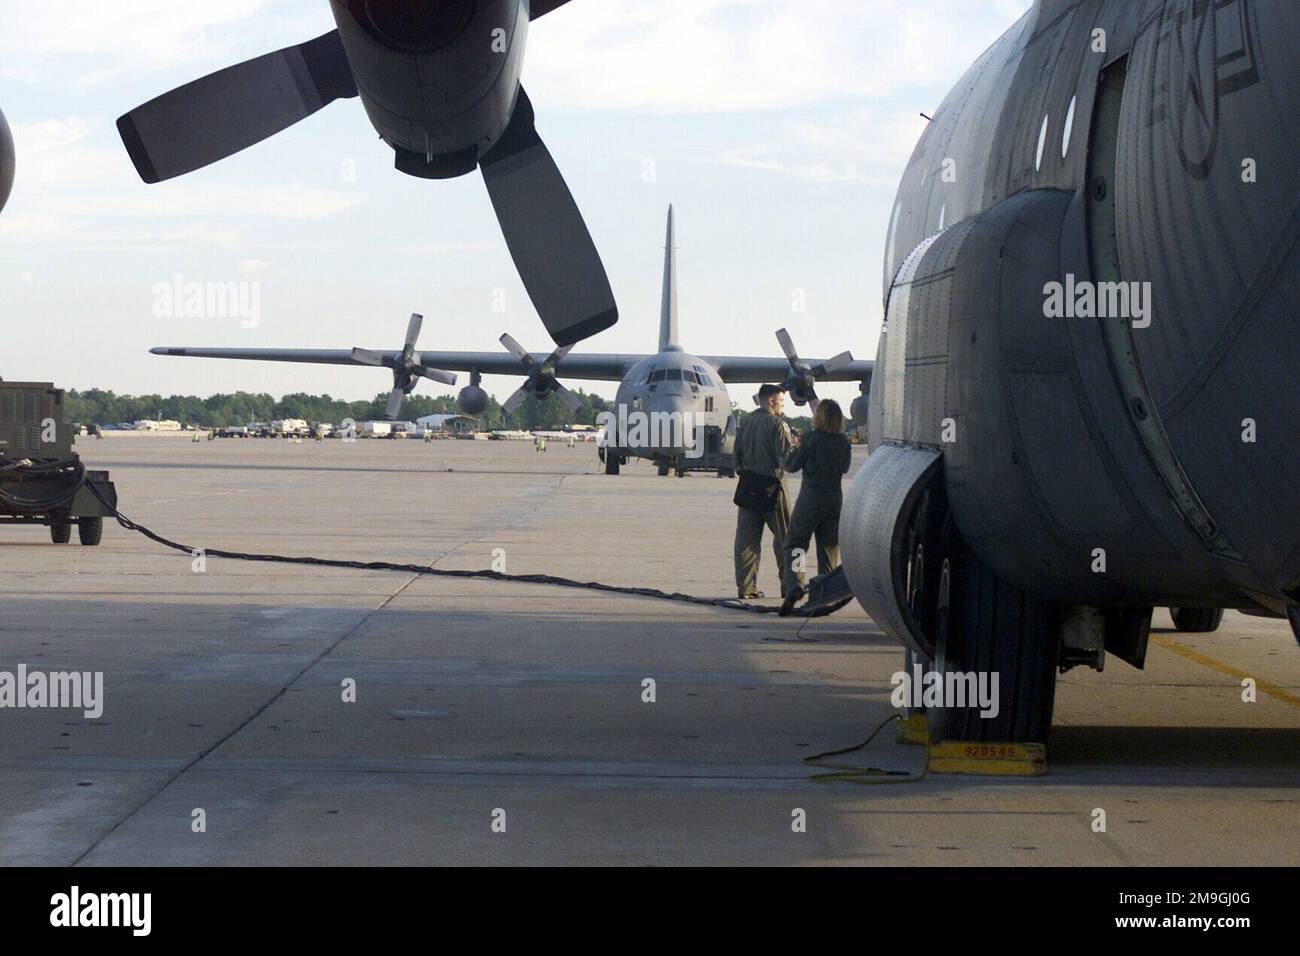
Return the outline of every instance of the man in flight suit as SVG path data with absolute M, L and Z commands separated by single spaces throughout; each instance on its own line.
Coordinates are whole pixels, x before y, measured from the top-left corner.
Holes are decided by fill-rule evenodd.
M 771 507 L 764 512 L 739 507 L 734 547 L 736 582 L 740 599 L 765 597 L 756 587 L 764 525 L 773 533 L 772 546 L 782 584 L 782 596 L 801 581 L 786 571 L 785 544 L 791 512 L 783 465 L 794 443 L 788 424 L 781 417 L 784 405 L 784 392 L 779 386 L 764 383 L 755 399 L 760 408 L 740 422 L 735 442 L 735 466 L 738 472 L 749 472 L 779 481 L 779 490 Z

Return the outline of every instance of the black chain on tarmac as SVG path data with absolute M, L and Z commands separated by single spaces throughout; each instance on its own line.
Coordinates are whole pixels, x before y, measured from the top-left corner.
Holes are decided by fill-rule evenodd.
M 168 548 L 192 555 L 197 553 L 234 560 L 280 563 L 366 570 L 391 571 L 434 576 L 501 581 L 590 590 L 722 608 L 758 614 L 778 614 L 780 607 L 751 604 L 739 599 L 709 598 L 645 587 L 618 586 L 592 581 L 585 582 L 547 574 L 510 574 L 489 569 L 479 570 L 445 569 L 424 565 L 377 561 L 367 562 L 313 557 L 247 553 L 213 549 L 198 549 L 168 539 L 122 514 L 91 482 L 88 487 L 105 506 L 124 529 L 138 533 Z M 852 599 L 846 598 L 835 603 L 806 612 L 797 607 L 788 616 L 809 618 L 827 616 L 844 607 Z

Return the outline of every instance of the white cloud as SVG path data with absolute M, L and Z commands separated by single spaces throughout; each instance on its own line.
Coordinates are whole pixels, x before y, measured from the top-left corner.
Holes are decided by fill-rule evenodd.
M 790 176 L 804 182 L 848 182 L 875 185 L 894 185 L 911 154 L 925 124 L 919 116 L 900 115 L 873 107 L 853 110 L 838 110 L 815 117 L 791 119 L 778 123 L 771 138 L 739 145 L 731 145 L 715 152 L 711 158 L 720 164 Z
M 526 80 L 536 89 L 535 102 L 549 106 L 683 113 L 789 109 L 830 97 L 878 98 L 896 90 L 946 79 L 954 63 L 969 64 L 995 37 L 987 34 L 990 3 L 941 6 L 916 0 L 644 0 L 634 4 L 573 3 L 538 22 L 530 39 Z M 991 0 L 1007 27 L 1028 8 L 1031 0 Z M 970 29 L 978 21 L 984 31 Z
M 264 13 L 269 0 L 109 0 L 63 0 L 35 3 L 24 0 L 5 0 L 0 3 L 0 78 L 40 81 L 56 77 L 64 85 L 97 86 L 122 73 L 154 71 L 183 64 L 214 62 L 256 42 L 257 32 L 245 31 L 218 35 L 222 30 Z

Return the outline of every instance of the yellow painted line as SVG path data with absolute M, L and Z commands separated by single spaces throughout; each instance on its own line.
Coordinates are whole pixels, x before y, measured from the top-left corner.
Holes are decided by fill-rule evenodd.
M 1040 744 L 942 742 L 930 745 L 927 756 L 927 772 L 1000 776 L 1037 776 L 1047 773 L 1045 745 Z
M 1250 679 L 1254 681 L 1257 689 L 1268 695 L 1291 705 L 1300 707 L 1300 698 L 1281 687 L 1261 678 L 1204 655 L 1163 635 L 1151 634 L 1149 639 L 1169 651 L 1221 673 L 1239 679 Z

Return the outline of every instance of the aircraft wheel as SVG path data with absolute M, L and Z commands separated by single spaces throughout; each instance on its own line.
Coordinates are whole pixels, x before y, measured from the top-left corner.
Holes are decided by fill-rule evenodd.
M 990 695 L 990 715 L 981 716 L 981 705 L 927 709 L 931 741 L 1046 742 L 1051 727 L 1060 639 L 1060 609 L 1055 605 L 999 579 L 979 558 L 959 543 L 942 565 L 933 605 L 936 653 L 932 668 L 941 674 L 972 673 L 991 692 L 993 673 L 997 675 L 996 693 Z
M 95 546 L 99 544 L 102 538 L 103 526 L 103 517 L 98 517 L 80 518 L 78 525 L 78 535 L 80 543 L 85 546 Z
M 1223 609 L 1207 608 L 1171 608 L 1169 610 L 1174 623 L 1179 631 L 1190 633 L 1207 633 L 1217 630 L 1222 620 L 1223 614 Z
M 66 521 L 61 521 L 56 519 L 50 526 L 51 539 L 54 544 L 64 544 L 69 542 L 71 537 L 71 524 Z
M 664 477 L 668 475 L 670 470 L 670 465 L 666 462 L 660 462 L 657 467 L 657 473 L 659 477 Z
M 618 475 L 620 472 L 620 459 L 618 455 L 613 453 L 607 453 L 605 456 L 605 474 L 610 475 Z

